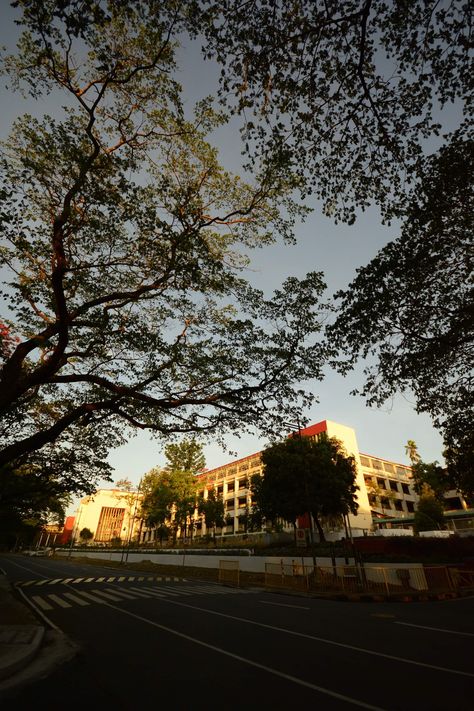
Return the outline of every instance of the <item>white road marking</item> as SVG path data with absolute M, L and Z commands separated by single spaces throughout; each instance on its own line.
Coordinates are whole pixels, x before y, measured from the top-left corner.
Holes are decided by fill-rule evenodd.
M 296 605 L 279 603 L 260 600 L 259 599 L 259 603 L 268 605 L 285 607 L 299 609 L 305 610 L 309 610 L 312 608 Z
M 294 636 L 312 640 L 327 645 L 343 648 L 394 661 L 462 676 L 474 678 L 474 673 L 464 671 L 417 661 L 380 652 L 373 650 L 331 640 L 313 635 L 275 626 L 236 616 L 231 615 L 206 608 L 202 608 L 196 605 L 192 605 L 174 600 L 165 600 L 169 604 L 179 606 L 234 620 L 238 622 L 243 622 L 255 626 L 273 630 Z
M 145 577 L 141 576 L 142 577 L 138 577 L 138 581 L 140 581 L 140 582 L 145 580 Z
M 66 592 L 64 594 L 63 592 L 63 597 L 67 598 L 67 599 L 72 601 L 80 606 L 89 606 L 90 603 L 84 600 L 72 593 Z
M 116 576 L 112 577 L 107 578 L 107 582 L 115 582 L 117 578 L 116 577 Z
M 137 579 L 136 578 L 134 575 L 133 577 L 129 577 L 127 578 L 128 582 L 133 582 Z
M 73 581 L 75 579 L 73 578 L 66 578 L 68 579 L 64 579 L 63 582 L 65 584 L 67 584 Z
M 48 595 L 49 600 L 50 599 L 58 605 L 63 608 L 68 608 L 72 607 L 70 603 L 67 602 L 57 595 L 53 594 Z
M 72 584 L 76 584 L 84 581 L 84 579 L 82 576 L 81 578 L 77 578 L 72 580 Z
M 118 582 L 122 582 L 126 580 L 126 577 L 125 576 L 121 576 L 118 578 Z
M 434 627 L 420 625 L 404 622 L 398 621 L 393 624 L 401 625 L 423 629 L 432 631 L 465 636 L 474 637 L 474 633 L 452 630 Z
M 41 597 L 39 596 L 32 596 L 32 600 L 40 607 L 44 610 L 52 610 L 53 608 L 52 606 Z
M 62 581 L 64 579 L 62 578 L 58 578 L 60 579 L 50 580 L 48 584 L 50 585 L 57 584 L 57 583 Z
M 75 594 L 80 595 L 85 598 L 92 601 L 93 602 L 101 604 L 105 604 L 105 602 L 103 599 L 96 596 L 88 592 L 83 591 L 81 590 L 77 590 Z
M 140 590 L 142 589 L 148 592 L 150 595 L 161 598 L 166 597 L 166 595 L 161 592 L 156 591 L 154 588 L 146 587 L 145 586 L 142 588 L 140 588 Z
M 345 695 L 341 694 L 286 673 L 234 653 L 178 631 L 174 629 L 148 619 L 122 608 L 106 603 L 107 606 L 121 613 L 193 643 L 261 670 L 278 677 L 292 682 L 300 686 L 306 687 L 323 694 L 346 702 L 353 705 L 373 711 L 385 711 L 381 707 L 375 706 Z M 188 608 L 193 606 L 184 605 Z M 172 604 L 181 604 L 172 602 Z
M 115 587 L 106 588 L 106 592 L 110 592 L 111 594 L 116 595 L 120 598 L 129 599 L 136 599 L 136 595 L 133 593 L 131 593 L 124 591 L 117 586 L 113 586 Z
M 109 600 L 116 601 L 114 602 L 121 601 L 121 600 L 118 596 L 114 595 L 111 594 L 100 590 L 94 589 L 93 592 L 95 594 L 100 596 L 98 597 L 103 597 Z
M 177 592 L 174 588 L 171 592 L 168 587 L 162 586 L 154 586 L 154 589 L 172 597 L 176 597 L 189 596 L 190 594 L 191 593 L 184 591 Z
M 105 577 L 101 577 L 97 578 L 96 582 L 103 582 L 105 579 Z
M 89 578 L 88 578 L 83 581 L 87 583 L 94 581 L 96 579 L 93 577 Z
M 41 580 L 36 583 L 36 585 L 40 586 L 41 585 L 45 585 L 43 584 L 49 583 L 49 579 L 43 579 L 45 580 Z

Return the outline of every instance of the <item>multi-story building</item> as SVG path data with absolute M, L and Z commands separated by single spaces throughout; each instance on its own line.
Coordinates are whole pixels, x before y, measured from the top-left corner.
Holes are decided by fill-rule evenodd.
M 339 440 L 348 454 L 355 458 L 357 473 L 356 477 L 358 510 L 356 514 L 348 514 L 347 524 L 353 536 L 366 535 L 376 525 L 386 525 L 407 526 L 412 523 L 418 497 L 414 490 L 411 467 L 373 455 L 359 452 L 355 429 L 329 420 L 325 420 L 300 430 L 302 436 L 316 438 L 324 433 Z M 152 528 L 147 528 L 139 518 L 139 502 L 142 495 L 118 490 L 102 490 L 92 496 L 82 499 L 75 525 L 74 537 L 77 541 L 82 528 L 89 528 L 93 533 L 95 543 L 109 543 L 120 539 L 123 543 L 137 539 L 142 543 L 154 543 L 157 532 Z M 253 503 L 250 487 L 250 480 L 253 475 L 262 475 L 261 453 L 257 452 L 205 472 L 198 476 L 197 492 L 206 498 L 212 488 L 223 498 L 227 523 L 218 533 L 223 536 L 246 533 L 247 521 Z M 458 492 L 452 491 L 445 495 L 447 510 L 466 510 L 466 503 Z M 205 523 L 196 511 L 191 529 L 196 537 L 207 534 Z M 341 528 L 340 535 L 346 534 L 345 528 Z
M 85 528 L 89 529 L 93 535 L 93 540 L 97 543 L 121 542 L 125 543 L 139 535 L 141 523 L 138 517 L 140 493 L 128 492 L 117 489 L 99 489 L 96 493 L 81 500 L 76 515 L 72 537 L 75 542 L 79 542 L 81 531 Z

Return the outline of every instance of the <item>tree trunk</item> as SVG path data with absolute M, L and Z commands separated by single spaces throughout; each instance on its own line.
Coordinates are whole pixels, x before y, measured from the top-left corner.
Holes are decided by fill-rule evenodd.
M 326 541 L 323 529 L 317 515 L 313 514 L 313 516 L 318 532 L 320 542 L 326 542 Z

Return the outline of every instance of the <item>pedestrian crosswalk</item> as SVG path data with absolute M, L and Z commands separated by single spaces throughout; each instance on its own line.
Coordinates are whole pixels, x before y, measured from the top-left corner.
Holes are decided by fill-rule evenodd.
M 45 586 L 61 584 L 96 583 L 129 582 L 182 582 L 187 580 L 184 578 L 173 576 L 122 576 L 111 576 L 89 577 L 72 578 L 40 579 L 16 582 L 16 587 L 28 587 Z
M 133 600 L 153 599 L 172 599 L 187 598 L 204 595 L 225 595 L 254 593 L 258 591 L 235 588 L 203 583 L 190 585 L 168 586 L 164 585 L 142 586 L 123 586 L 110 584 L 106 587 L 96 588 L 91 588 L 86 591 L 75 587 L 74 592 L 64 591 L 53 593 L 36 594 L 30 596 L 31 601 L 41 610 L 45 612 L 60 608 L 65 609 L 75 607 L 86 607 L 92 604 L 117 603 Z

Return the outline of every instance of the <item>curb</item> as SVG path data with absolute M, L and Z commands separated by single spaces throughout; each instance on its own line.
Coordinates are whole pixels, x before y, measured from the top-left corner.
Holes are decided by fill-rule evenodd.
M 46 630 L 43 626 L 21 625 L 2 625 L 0 628 L 0 652 L 6 652 L 5 656 L 0 655 L 0 681 L 13 675 L 24 668 L 36 655 L 42 644 Z

